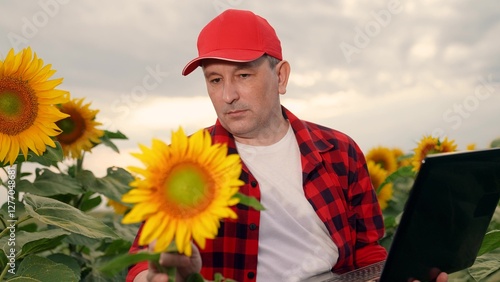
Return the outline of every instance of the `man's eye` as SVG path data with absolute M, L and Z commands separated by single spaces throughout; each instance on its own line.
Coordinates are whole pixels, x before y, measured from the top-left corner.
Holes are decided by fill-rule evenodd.
M 220 78 L 216 78 L 211 80 L 210 81 L 210 82 L 215 84 L 219 83 L 221 79 Z
M 242 78 L 246 78 L 250 76 L 250 74 L 240 74 L 239 76 Z

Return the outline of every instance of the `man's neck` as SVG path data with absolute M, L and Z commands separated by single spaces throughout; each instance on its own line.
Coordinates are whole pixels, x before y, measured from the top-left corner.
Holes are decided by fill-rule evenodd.
M 282 139 L 286 134 L 289 127 L 289 121 L 283 118 L 277 122 L 267 127 L 267 130 L 261 131 L 257 135 L 250 138 L 242 136 L 234 136 L 236 142 L 248 145 L 257 146 L 268 146 L 274 144 Z

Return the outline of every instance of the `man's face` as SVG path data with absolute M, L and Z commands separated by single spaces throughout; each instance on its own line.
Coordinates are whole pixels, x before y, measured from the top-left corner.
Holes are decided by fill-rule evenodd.
M 264 137 L 263 134 L 272 134 L 273 130 L 273 125 L 282 118 L 279 96 L 280 89 L 279 82 L 280 81 L 278 71 L 279 67 L 271 68 L 269 62 L 266 57 L 262 57 L 254 61 L 246 63 L 238 63 L 212 59 L 203 60 L 203 70 L 207 87 L 208 93 L 213 104 L 218 117 L 222 125 L 237 138 L 244 139 L 253 139 Z

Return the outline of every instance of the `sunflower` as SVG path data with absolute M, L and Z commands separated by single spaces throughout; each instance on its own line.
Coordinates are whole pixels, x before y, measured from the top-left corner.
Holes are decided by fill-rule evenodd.
M 469 143 L 471 144 L 467 144 L 466 149 L 467 150 L 472 150 L 470 151 L 475 150 L 476 150 L 476 144 L 474 143 Z
M 99 110 L 93 110 L 89 109 L 90 103 L 86 104 L 83 104 L 84 98 L 80 99 L 74 99 L 64 104 L 60 105 L 60 110 L 70 116 L 56 123 L 62 129 L 62 133 L 56 137 L 56 140 L 60 142 L 65 156 L 77 159 L 82 157 L 84 151 L 90 151 L 94 145 L 101 142 L 99 138 L 105 133 L 96 127 L 102 124 L 95 121 L 95 117 Z
M 382 168 L 380 164 L 378 164 L 371 160 L 367 160 L 367 165 L 373 187 L 377 190 L 377 197 L 380 206 L 383 211 L 386 207 L 387 208 L 389 200 L 392 198 L 393 190 L 393 184 L 389 183 L 385 184 L 380 190 L 379 187 L 384 181 L 388 175 L 388 172 Z
M 209 133 L 205 130 L 198 131 L 190 137 L 186 136 L 181 127 L 177 132 L 172 132 L 172 141 L 170 147 L 158 139 L 153 139 L 151 148 L 140 145 L 141 153 L 132 154 L 144 164 L 146 168 L 130 167 L 129 170 L 137 174 L 135 180 L 131 183 L 132 189 L 121 197 L 123 202 L 134 204 L 131 210 L 123 219 L 123 223 L 136 223 L 145 221 L 139 240 L 139 245 L 146 245 L 157 239 L 154 251 L 159 252 L 164 251 L 174 239 L 178 252 L 190 256 L 192 251 L 190 242 L 191 238 L 203 249 L 207 238 L 212 240 L 217 234 L 221 218 L 237 218 L 236 214 L 231 207 L 240 201 L 234 197 L 243 183 L 239 178 L 241 171 L 241 162 L 238 154 L 227 155 L 227 144 L 213 144 Z
M 130 208 L 125 205 L 117 201 L 111 200 L 113 199 L 108 199 L 107 204 L 105 205 L 112 207 L 116 215 L 122 215 Z
M 16 54 L 12 48 L 4 61 L 0 61 L 0 163 L 8 162 L 12 165 L 21 151 L 26 160 L 29 149 L 37 155 L 44 154 L 47 145 L 52 147 L 56 146 L 51 137 L 58 135 L 61 131 L 57 126 L 56 122 L 68 116 L 58 110 L 55 104 L 66 103 L 69 99 L 69 92 L 54 88 L 62 83 L 63 78 L 48 80 L 56 71 L 51 69 L 51 65 L 44 65 L 43 60 L 38 58 L 35 52 L 34 55 L 29 47 Z
M 368 160 L 370 160 L 376 163 L 381 165 L 381 167 L 390 173 L 394 172 L 397 168 L 398 167 L 396 158 L 393 153 L 392 149 L 386 147 L 380 146 L 373 148 L 367 153 L 366 158 Z
M 414 171 L 418 171 L 422 162 L 426 156 L 431 154 L 452 152 L 456 150 L 457 146 L 454 142 L 454 140 L 449 140 L 445 137 L 442 141 L 437 137 L 435 137 L 428 135 L 430 136 L 424 136 L 419 142 L 417 146 L 414 150 L 414 154 L 412 162 L 413 168 Z
M 407 155 L 404 154 L 403 150 L 402 150 L 399 148 L 392 148 L 392 151 L 397 162 L 398 169 L 400 167 L 407 166 L 411 165 L 411 156 Z

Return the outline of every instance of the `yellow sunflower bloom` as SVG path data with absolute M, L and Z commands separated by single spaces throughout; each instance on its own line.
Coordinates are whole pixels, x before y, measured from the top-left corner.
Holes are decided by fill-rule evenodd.
M 56 122 L 68 116 L 59 111 L 55 105 L 67 102 L 69 98 L 69 92 L 54 88 L 62 83 L 63 78 L 48 80 L 56 71 L 51 69 L 51 65 L 44 65 L 43 60 L 38 58 L 35 52 L 34 55 L 29 47 L 16 54 L 12 48 L 4 61 L 0 61 L 0 162 L 9 162 L 12 166 L 21 151 L 26 160 L 29 149 L 37 155 L 44 154 L 47 145 L 52 147 L 56 146 L 52 138 L 62 131 L 57 127 Z
M 377 198 L 380 206 L 383 211 L 388 205 L 388 203 L 392 197 L 393 193 L 393 183 L 389 183 L 385 184 L 379 191 L 379 186 L 383 183 L 388 175 L 388 172 L 382 168 L 380 164 L 378 164 L 373 161 L 367 161 L 367 165 L 373 187 L 377 190 Z
M 130 208 L 117 201 L 111 200 L 113 199 L 108 199 L 107 204 L 105 205 L 112 207 L 116 215 L 122 215 Z
M 130 212 L 123 217 L 123 224 L 136 223 L 145 221 L 139 240 L 139 245 L 146 245 L 156 240 L 154 251 L 159 252 L 164 251 L 175 239 L 175 244 L 179 253 L 191 255 L 191 237 L 203 249 L 207 240 L 215 238 L 222 218 L 237 218 L 236 212 L 230 207 L 237 204 L 239 200 L 233 196 L 238 192 L 240 186 L 245 183 L 239 179 L 241 171 L 241 162 L 238 154 L 227 155 L 227 144 L 212 144 L 211 137 L 207 131 L 203 130 L 197 132 L 190 137 L 186 136 L 181 127 L 177 132 L 172 133 L 172 141 L 170 147 L 158 139 L 153 139 L 151 148 L 140 145 L 142 153 L 132 154 L 144 164 L 146 168 L 132 167 L 128 169 L 138 175 L 131 184 L 132 189 L 121 197 L 123 202 L 134 204 Z
M 104 131 L 96 128 L 98 126 L 102 124 L 94 120 L 99 110 L 93 110 L 89 109 L 90 103 L 86 104 L 83 104 L 84 98 L 80 99 L 74 99 L 64 104 L 60 105 L 60 110 L 70 116 L 56 123 L 62 129 L 62 133 L 56 137 L 56 140 L 60 142 L 65 156 L 77 159 L 82 157 L 83 152 L 88 152 L 97 144 L 101 142 L 99 138 L 104 135 Z
M 474 143 L 469 143 L 471 144 L 467 144 L 466 149 L 467 150 L 472 150 L 470 151 L 475 150 L 476 150 L 476 144 Z
M 445 138 L 441 141 L 438 137 L 428 136 L 424 136 L 419 142 L 417 146 L 414 150 L 414 156 L 412 162 L 414 172 L 419 170 L 422 162 L 427 155 L 431 154 L 452 152 L 456 151 L 457 146 L 454 142 L 454 140 L 449 140 Z
M 380 146 L 373 148 L 367 153 L 366 158 L 368 160 L 370 160 L 376 163 L 381 165 L 381 167 L 390 173 L 394 172 L 397 168 L 398 166 L 396 158 L 392 149 L 386 147 Z
M 411 165 L 411 157 L 406 155 L 405 154 L 400 148 L 392 148 L 392 151 L 397 162 L 398 169 L 400 167 L 407 166 Z

